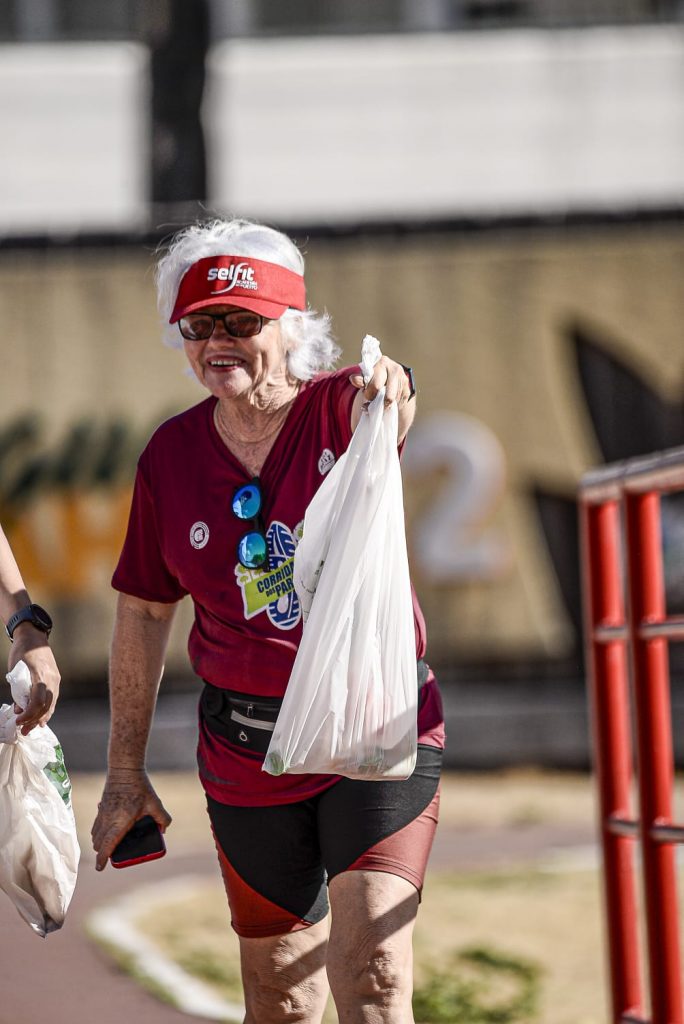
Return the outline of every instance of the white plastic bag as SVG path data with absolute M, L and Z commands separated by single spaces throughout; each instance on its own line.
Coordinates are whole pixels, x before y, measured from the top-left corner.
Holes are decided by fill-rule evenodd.
M 413 611 L 405 537 L 402 484 L 397 450 L 398 416 L 396 402 L 384 410 L 384 389 L 363 413 L 349 447 L 330 472 L 307 508 L 302 536 L 294 557 L 294 585 L 306 614 L 303 635 L 263 767 L 268 773 L 332 773 L 360 779 L 402 779 L 410 776 L 415 766 L 417 743 L 417 673 Z M 380 354 L 376 340 L 364 339 L 364 377 Z
M 71 787 L 58 739 L 49 727 L 37 727 L 24 737 L 17 728 L 13 705 L 1 705 L 0 710 L 0 887 L 12 900 L 20 914 L 33 930 L 43 937 L 62 926 L 75 886 L 80 853 L 70 795 Z M 21 660 L 7 677 L 15 704 L 25 709 L 29 697 L 31 682 L 28 667 Z

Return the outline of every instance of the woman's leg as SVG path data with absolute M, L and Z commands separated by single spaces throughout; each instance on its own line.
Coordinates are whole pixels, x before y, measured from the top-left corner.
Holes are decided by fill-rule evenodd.
M 319 1024 L 329 992 L 325 968 L 328 927 L 328 899 L 317 834 L 316 800 L 270 807 L 239 807 L 221 804 L 208 797 L 207 802 L 231 913 L 231 923 L 239 938 L 247 1024 Z
M 328 975 L 339 1018 L 339 1024 L 413 1024 L 412 1006 L 413 974 L 412 936 L 420 895 L 413 885 L 404 878 L 378 871 L 349 871 L 335 877 L 330 884 L 332 920 L 327 963 Z
M 428 859 L 438 819 L 441 749 L 419 744 L 417 764 L 411 777 L 403 781 L 359 781 L 344 778 L 318 798 L 319 838 L 328 875 L 332 917 L 328 954 L 328 974 L 341 1024 L 410 1024 L 413 1020 L 411 1007 L 412 985 L 412 934 Z
M 325 920 L 306 929 L 279 936 L 256 938 L 240 938 L 241 965 L 246 1009 L 244 1024 L 319 1024 L 324 1011 L 329 991 L 325 967 L 329 923 Z

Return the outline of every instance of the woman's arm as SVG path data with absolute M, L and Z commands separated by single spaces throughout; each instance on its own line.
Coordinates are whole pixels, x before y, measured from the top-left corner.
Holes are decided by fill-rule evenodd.
M 396 400 L 398 407 L 398 443 L 404 440 L 414 419 L 416 402 L 411 393 L 411 385 L 403 365 L 382 355 L 374 367 L 372 376 L 364 388 L 363 378 L 359 375 L 353 375 L 349 378 L 352 385 L 360 389 L 353 402 L 351 418 L 352 433 L 359 422 L 364 403 L 374 399 L 380 389 L 386 387 L 385 402 L 386 407 Z
M 28 667 L 31 677 L 31 691 L 28 705 L 17 717 L 17 723 L 25 736 L 38 724 L 46 724 L 53 712 L 59 694 L 60 676 L 46 633 L 38 629 L 29 621 L 18 623 L 13 632 L 13 640 L 9 653 L 7 667 L 10 672 L 21 659 Z M 0 614 L 6 626 L 13 614 L 30 604 L 30 598 L 6 536 L 0 527 Z
M 0 613 L 5 624 L 14 613 L 29 603 L 29 597 L 15 559 L 3 530 L 0 527 Z
M 146 773 L 145 762 L 147 745 L 172 622 L 177 605 L 151 602 L 120 593 L 118 601 L 110 658 L 109 681 L 111 714 L 107 777 L 96 820 L 92 830 L 93 847 L 97 851 L 96 868 L 102 870 L 117 843 L 136 820 L 147 814 L 151 815 L 164 831 L 172 820 L 154 791 Z

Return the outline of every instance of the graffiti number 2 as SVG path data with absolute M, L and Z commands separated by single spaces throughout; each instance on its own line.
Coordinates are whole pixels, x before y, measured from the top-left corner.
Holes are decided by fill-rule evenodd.
M 508 545 L 495 528 L 487 525 L 487 521 L 502 496 L 505 479 L 505 458 L 501 444 L 491 430 L 478 420 L 465 414 L 441 411 L 416 424 L 410 433 L 403 459 L 405 474 L 415 482 L 418 476 L 433 470 L 446 471 L 446 479 L 433 501 L 415 519 L 411 536 L 413 554 L 420 572 L 429 580 L 442 583 L 492 579 L 500 576 L 510 563 Z

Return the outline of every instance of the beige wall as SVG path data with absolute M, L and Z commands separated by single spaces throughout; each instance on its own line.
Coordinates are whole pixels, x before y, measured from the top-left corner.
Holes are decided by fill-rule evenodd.
M 572 493 L 581 474 L 600 459 L 564 330 L 574 320 L 591 327 L 613 353 L 641 371 L 646 381 L 670 399 L 680 395 L 684 358 L 681 325 L 684 320 L 684 232 L 680 229 L 617 229 L 560 234 L 515 233 L 499 239 L 438 237 L 385 242 L 312 245 L 310 289 L 314 302 L 326 302 L 350 357 L 365 330 L 377 333 L 389 352 L 414 365 L 421 386 L 420 418 L 438 409 L 467 412 L 489 427 L 504 448 L 508 483 L 490 522 L 508 545 L 508 564 L 486 581 L 462 579 L 454 586 L 434 586 L 413 566 L 429 624 L 432 650 L 468 657 L 562 656 L 572 640 L 529 490 L 535 484 Z M 421 503 L 435 499 L 428 488 L 439 480 L 424 481 L 413 473 L 406 481 L 410 533 Z
M 414 576 L 427 615 L 433 659 L 558 657 L 570 650 L 572 636 L 531 497 L 532 485 L 573 492 L 581 473 L 600 459 L 564 330 L 574 320 L 590 326 L 613 353 L 630 364 L 663 396 L 678 398 L 684 365 L 680 326 L 684 319 L 684 228 L 651 227 L 473 236 L 425 235 L 396 239 L 314 240 L 307 243 L 309 302 L 332 313 L 346 363 L 356 361 L 364 333 L 375 333 L 388 353 L 415 368 L 420 391 L 415 444 L 435 413 L 448 413 L 454 452 L 459 450 L 459 414 L 467 414 L 504 454 L 505 482 L 484 505 L 471 529 L 472 543 L 490 541 L 493 552 L 488 564 L 438 579 L 420 562 L 416 532 L 457 477 L 459 460 L 440 462 L 407 451 L 405 478 L 407 521 Z M 47 486 L 22 507 L 5 502 L 0 511 L 34 594 L 56 612 L 55 643 L 68 673 L 103 672 L 113 604 L 108 584 L 125 523 L 130 481 L 123 473 L 113 484 L 92 486 L 99 432 L 116 419 L 129 427 L 131 451 L 139 450 L 155 421 L 204 397 L 196 385 L 184 375 L 183 356 L 160 345 L 149 252 L 141 249 L 3 253 L 0 259 L 0 314 L 4 328 L 0 404 L 0 431 L 4 435 L 23 413 L 35 413 L 42 423 L 38 437 L 0 461 L 0 497 L 30 458 L 47 455 L 53 464 L 73 424 L 86 417 L 95 447 L 72 484 Z M 190 609 L 184 609 L 169 667 L 184 667 L 183 648 Z

